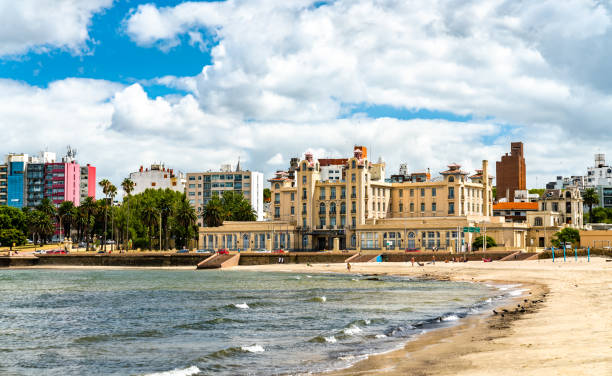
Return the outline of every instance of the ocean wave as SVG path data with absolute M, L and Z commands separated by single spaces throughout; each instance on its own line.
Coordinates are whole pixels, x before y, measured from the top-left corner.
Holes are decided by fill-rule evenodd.
M 240 304 L 236 304 L 232 305 L 236 308 L 241 309 L 249 309 L 250 307 L 245 303 L 238 303 Z
M 144 330 L 146 331 L 134 332 L 128 332 L 112 334 L 102 334 L 77 338 L 72 342 L 76 343 L 92 343 L 109 341 L 117 339 L 141 338 L 158 337 L 162 337 L 163 333 L 159 331 L 155 330 Z
M 230 318 L 222 317 L 217 318 L 208 320 L 201 322 L 188 323 L 184 324 L 176 325 L 172 328 L 178 329 L 199 330 L 209 329 L 212 326 L 220 324 L 237 323 L 245 323 L 245 321 Z
M 459 316 L 451 314 L 451 315 L 442 316 L 441 319 L 441 321 L 454 321 L 459 320 Z
M 349 335 L 354 335 L 363 332 L 363 330 L 357 326 L 356 325 L 352 325 L 349 327 L 344 329 L 343 332 L 345 334 L 351 336 Z
M 317 302 L 322 303 L 326 302 L 327 298 L 324 296 L 320 296 L 322 297 L 314 297 L 309 299 L 308 301 L 311 302 Z
M 160 372 L 147 374 L 144 376 L 189 376 L 196 375 L 201 372 L 199 368 L 195 366 L 193 366 L 183 369 L 176 369 L 169 371 Z
M 256 345 L 246 346 L 242 346 L 241 349 L 246 352 L 257 353 L 266 351 L 265 350 L 262 346 L 258 345 L 254 344 Z
M 330 343 L 336 343 L 337 341 L 335 337 L 333 336 L 329 336 L 331 337 L 324 337 L 325 342 Z
M 519 290 L 514 290 L 510 292 L 509 293 L 510 296 L 520 296 L 526 291 L 528 291 L 528 289 L 517 289 Z
M 299 276 L 295 276 L 294 279 L 299 280 L 302 278 Z
M 377 334 L 376 333 L 375 338 L 379 339 L 383 338 L 387 338 L 388 337 L 384 334 Z

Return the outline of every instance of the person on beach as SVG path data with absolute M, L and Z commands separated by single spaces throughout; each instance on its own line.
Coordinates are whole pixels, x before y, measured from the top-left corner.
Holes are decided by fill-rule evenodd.
M 414 267 L 415 258 L 413 257 L 412 256 L 411 261 L 412 267 Z
M 350 273 L 351 270 L 351 266 L 350 263 L 347 262 L 347 269 Z
M 435 266 L 435 255 L 433 255 L 432 258 L 432 262 Z

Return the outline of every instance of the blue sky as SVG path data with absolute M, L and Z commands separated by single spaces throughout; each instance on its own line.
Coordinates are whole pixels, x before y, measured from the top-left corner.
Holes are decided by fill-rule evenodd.
M 559 4 L 549 1 L 519 4 L 476 0 L 465 2 L 417 0 L 408 7 L 401 2 L 379 2 L 372 0 L 293 0 L 238 0 L 226 2 L 60 0 L 50 3 L 0 0 L 0 130 L 7 139 L 1 152 L 22 151 L 32 154 L 45 147 L 61 154 L 67 143 L 80 150 L 80 160 L 98 165 L 99 175 L 119 181 L 141 165 L 160 161 L 177 170 L 190 171 L 215 168 L 222 163 L 235 163 L 239 155 L 245 166 L 269 174 L 286 166 L 290 158 L 311 150 L 319 157 L 345 156 L 355 144 L 368 144 L 387 161 L 390 173 L 403 161 L 413 170 L 442 170 L 447 163 L 459 162 L 468 170 L 479 166 L 483 158 L 493 162 L 509 149 L 509 142 L 523 140 L 528 158 L 528 180 L 533 186 L 559 175 L 582 174 L 596 152 L 607 152 L 612 144 L 608 121 L 612 114 L 612 90 L 608 83 L 612 41 L 611 6 L 590 0 Z

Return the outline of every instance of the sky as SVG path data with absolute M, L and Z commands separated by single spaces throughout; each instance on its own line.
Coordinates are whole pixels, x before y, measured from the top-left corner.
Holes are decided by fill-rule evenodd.
M 387 175 L 397 171 L 400 163 L 407 163 L 409 171 L 442 171 L 454 161 L 470 172 L 489 159 L 491 173 L 495 176 L 495 162 L 510 149 L 511 141 L 524 141 L 528 188 L 542 187 L 557 175 L 584 175 L 596 152 L 612 156 L 612 2 L 600 0 L 531 1 L 473 0 L 244 0 L 199 2 L 118 0 L 0 0 L 0 153 L 54 151 L 63 156 L 67 145 L 77 149 L 79 162 L 95 164 L 99 179 L 107 178 L 117 185 L 140 166 L 160 162 L 173 169 L 188 172 L 216 169 L 222 164 L 240 161 L 242 167 L 263 172 L 268 179 L 276 170 L 286 169 L 290 158 L 311 150 L 317 158 L 350 156 L 354 145 L 368 146 L 370 159 L 387 162 Z

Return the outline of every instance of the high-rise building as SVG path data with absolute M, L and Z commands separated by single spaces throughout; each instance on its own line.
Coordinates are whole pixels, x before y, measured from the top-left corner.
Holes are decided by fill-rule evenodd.
M 8 181 L 7 183 L 8 168 L 7 164 L 0 164 L 0 205 L 7 205 Z
M 523 142 L 511 142 L 511 154 L 507 153 L 501 157 L 501 161 L 496 162 L 496 185 L 497 189 L 496 198 L 498 201 L 503 198 L 505 198 L 507 202 L 514 202 L 514 192 L 517 190 L 526 190 L 526 166 L 523 151 Z
M 24 204 L 24 174 L 28 159 L 28 154 L 15 154 L 11 153 L 6 157 L 7 171 L 7 205 L 16 208 L 22 208 Z
M 242 171 L 238 163 L 237 169 L 233 172 L 230 165 L 222 166 L 221 171 L 212 171 L 192 173 L 187 173 L 187 185 L 186 189 L 187 197 L 199 216 L 201 215 L 204 207 L 213 196 L 220 196 L 226 191 L 231 191 L 241 193 L 250 203 L 254 211 L 258 221 L 263 220 L 264 214 L 263 195 L 264 181 L 262 172 L 248 171 Z M 203 226 L 202 218 L 198 218 L 198 225 Z
M 185 192 L 185 175 L 181 172 L 176 172 L 172 169 L 167 168 L 162 164 L 152 164 L 149 169 L 140 166 L 139 171 L 130 173 L 130 178 L 134 183 L 134 191 L 130 194 L 138 194 L 143 192 L 147 189 L 170 189 L 179 192 Z
M 64 201 L 72 201 L 76 207 L 80 205 L 80 178 L 81 170 L 79 164 L 74 161 L 68 162 L 64 160 L 62 162 L 50 163 L 45 164 L 45 181 L 44 196 L 50 198 L 54 205 L 58 206 Z
M 80 201 L 82 202 L 88 197 L 95 198 L 96 188 L 96 167 L 87 164 L 86 166 L 80 166 Z
M 54 163 L 56 160 L 56 154 L 44 151 L 37 156 L 30 157 L 26 167 L 25 184 L 25 199 L 24 206 L 31 207 L 35 207 L 41 204 L 42 199 L 44 198 L 45 163 Z

